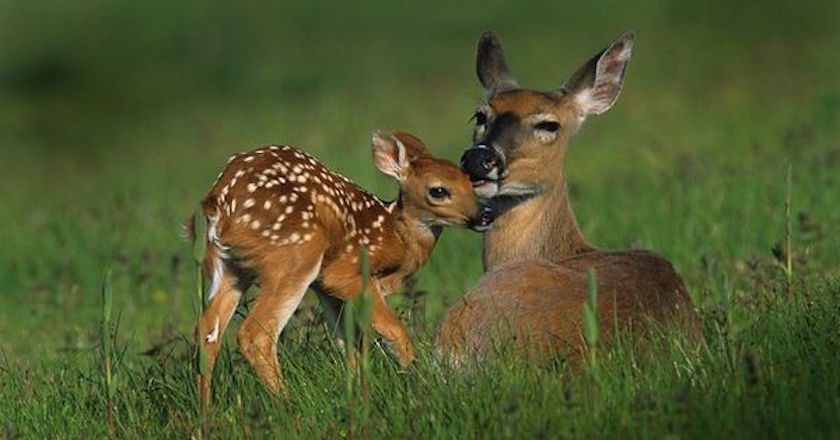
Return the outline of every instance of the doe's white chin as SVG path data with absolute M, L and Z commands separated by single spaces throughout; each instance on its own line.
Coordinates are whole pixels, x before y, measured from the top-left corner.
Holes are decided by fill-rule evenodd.
M 473 189 L 475 194 L 480 198 L 487 199 L 494 197 L 499 191 L 499 186 L 498 182 L 492 181 L 485 181 L 477 185 L 474 185 Z

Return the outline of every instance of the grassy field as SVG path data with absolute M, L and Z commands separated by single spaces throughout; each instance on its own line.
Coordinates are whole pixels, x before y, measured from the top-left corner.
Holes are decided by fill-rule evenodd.
M 507 438 L 604 437 L 840 438 L 840 69 L 839 2 L 618 2 L 541 3 L 488 1 L 473 5 L 336 2 L 329 6 L 295 2 L 254 5 L 216 1 L 0 2 L 0 352 L 0 438 L 96 438 L 109 436 L 102 371 L 101 290 L 106 269 L 113 270 L 114 402 L 118 438 L 184 438 L 198 434 L 198 415 L 189 342 L 196 309 L 191 246 L 179 238 L 179 225 L 192 211 L 230 154 L 274 141 L 300 145 L 384 198 L 394 197 L 395 185 L 372 166 L 368 142 L 373 129 L 400 129 L 418 134 L 438 154 L 455 160 L 469 143 L 469 117 L 484 95 L 474 77 L 473 45 L 482 31 L 492 29 L 501 37 L 521 84 L 542 88 L 558 87 L 577 66 L 628 27 L 638 36 L 623 95 L 609 114 L 590 120 L 572 143 L 566 162 L 574 206 L 587 238 L 605 248 L 645 247 L 668 256 L 684 277 L 705 323 L 705 345 L 699 354 L 689 353 L 668 333 L 650 342 L 653 355 L 640 358 L 620 347 L 600 355 L 597 363 L 582 371 L 530 366 L 506 355 L 467 372 L 449 370 L 431 359 L 433 335 L 442 315 L 481 275 L 479 234 L 449 229 L 405 296 L 393 299 L 415 337 L 421 359 L 405 371 L 377 349 L 373 352 L 369 401 L 348 398 L 344 363 L 328 340 L 315 299 L 308 297 L 280 340 L 281 358 L 293 393 L 287 401 L 267 396 L 229 339 L 216 372 L 215 409 L 209 420 L 216 438 L 285 437 Z M 792 167 L 792 303 L 784 300 L 785 195 L 788 168 Z

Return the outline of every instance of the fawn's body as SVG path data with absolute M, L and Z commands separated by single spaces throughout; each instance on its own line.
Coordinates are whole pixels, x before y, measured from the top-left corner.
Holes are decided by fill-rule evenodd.
M 618 98 L 633 45 L 633 34 L 626 34 L 584 64 L 561 89 L 545 92 L 521 89 L 509 72 L 499 41 L 491 34 L 484 34 L 479 43 L 477 59 L 478 78 L 489 93 L 488 102 L 475 113 L 474 145 L 465 152 L 461 163 L 473 180 L 477 193 L 494 201 L 496 221 L 485 236 L 484 251 L 485 274 L 475 287 L 447 313 L 438 335 L 439 348 L 453 359 L 485 353 L 499 345 L 513 345 L 524 351 L 577 355 L 584 349 L 583 310 L 588 297 L 587 272 L 593 269 L 597 278 L 599 329 L 607 338 L 619 328 L 650 329 L 650 324 L 677 322 L 695 334 L 699 324 L 683 282 L 666 258 L 647 251 L 600 251 L 585 240 L 569 203 L 564 172 L 565 154 L 568 142 L 588 116 L 606 112 Z
M 470 225 L 479 230 L 489 221 L 471 188 L 468 178 L 452 163 L 433 158 L 418 139 L 406 134 L 382 135 L 376 133 L 373 142 L 375 162 L 379 168 L 400 182 L 400 197 L 393 201 L 382 201 L 346 178 L 333 172 L 307 153 L 288 146 L 272 146 L 234 156 L 202 202 L 203 212 L 208 222 L 207 251 L 204 266 L 212 281 L 208 294 L 208 305 L 196 327 L 197 343 L 204 345 L 211 371 L 200 378 L 202 405 L 208 405 L 212 370 L 224 331 L 242 295 L 252 283 L 259 284 L 260 292 L 239 330 L 238 341 L 243 354 L 269 389 L 277 394 L 285 389 L 277 356 L 277 338 L 310 286 L 315 282 L 320 293 L 342 300 L 353 298 L 360 293 L 362 282 L 359 257 L 362 245 L 368 250 L 370 267 L 369 289 L 373 294 L 372 327 L 388 342 L 403 365 L 413 361 L 414 352 L 406 330 L 384 301 L 385 296 L 396 291 L 403 280 L 412 274 L 427 260 L 443 225 Z

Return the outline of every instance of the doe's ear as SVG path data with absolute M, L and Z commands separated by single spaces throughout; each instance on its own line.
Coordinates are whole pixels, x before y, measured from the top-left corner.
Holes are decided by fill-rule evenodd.
M 611 108 L 619 96 L 624 81 L 626 69 L 631 57 L 634 40 L 634 35 L 632 30 L 624 33 L 608 47 L 589 60 L 574 73 L 564 87 L 565 91 L 573 96 L 581 111 L 583 117 L 602 114 Z
M 372 141 L 371 141 L 374 163 L 380 171 L 393 177 L 398 180 L 403 180 L 406 176 L 409 165 L 409 160 L 408 153 L 404 144 L 396 137 L 389 133 L 383 133 L 379 131 L 375 131 L 372 136 Z
M 517 89 L 520 87 L 510 73 L 507 65 L 500 41 L 492 32 L 485 32 L 480 38 L 477 48 L 476 61 L 476 70 L 479 80 L 484 88 L 491 94 Z

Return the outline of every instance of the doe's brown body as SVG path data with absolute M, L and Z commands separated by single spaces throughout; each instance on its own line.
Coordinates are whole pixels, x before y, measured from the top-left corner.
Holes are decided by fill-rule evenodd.
M 566 354 L 575 359 L 584 350 L 583 313 L 588 297 L 588 272 L 593 271 L 597 282 L 599 330 L 607 339 L 618 329 L 650 330 L 652 326 L 675 323 L 695 335 L 700 324 L 683 281 L 666 258 L 648 251 L 601 251 L 589 243 L 581 233 L 568 199 L 564 171 L 567 143 L 588 116 L 604 113 L 618 98 L 633 45 L 633 35 L 628 32 L 583 65 L 562 88 L 547 92 L 521 89 L 510 73 L 499 42 L 492 34 L 485 34 L 478 43 L 477 74 L 490 96 L 475 114 L 474 146 L 466 151 L 461 164 L 472 177 L 477 194 L 492 199 L 500 212 L 484 240 L 485 275 L 446 315 L 438 332 L 438 349 L 454 361 L 514 345 L 519 351 Z

